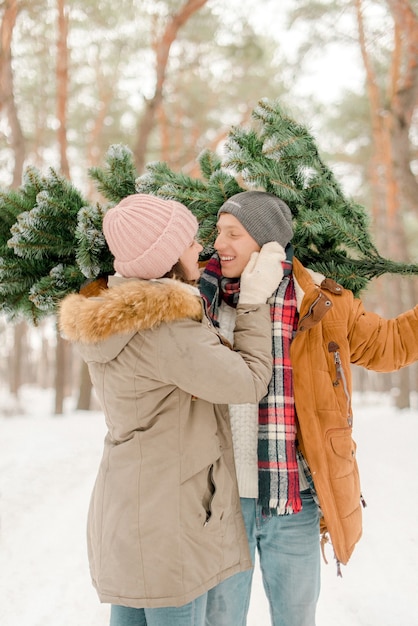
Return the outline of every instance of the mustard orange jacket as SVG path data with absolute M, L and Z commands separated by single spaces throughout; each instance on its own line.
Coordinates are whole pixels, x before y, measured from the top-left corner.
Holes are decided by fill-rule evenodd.
M 337 560 L 346 564 L 362 534 L 361 490 L 356 455 L 356 444 L 352 438 L 353 420 L 351 403 L 352 383 L 350 363 L 375 371 L 386 372 L 397 370 L 418 360 L 418 306 L 392 319 L 385 319 L 374 313 L 366 311 L 361 301 L 336 283 L 306 270 L 298 260 L 294 259 L 294 275 L 299 311 L 299 327 L 291 346 L 291 356 L 294 375 L 294 391 L 298 422 L 299 445 L 309 465 L 322 510 L 324 538 L 329 534 Z

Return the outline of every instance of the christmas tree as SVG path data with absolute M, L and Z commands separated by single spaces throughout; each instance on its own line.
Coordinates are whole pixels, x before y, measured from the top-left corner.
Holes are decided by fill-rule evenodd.
M 279 102 L 262 99 L 252 112 L 252 123 L 248 128 L 232 127 L 228 136 L 223 157 L 206 149 L 198 159 L 202 176 L 196 178 L 172 171 L 165 162 L 148 163 L 145 173 L 139 176 L 135 169 L 132 153 L 127 146 L 115 145 L 110 147 L 103 168 L 91 168 L 89 174 L 108 203 L 92 206 L 73 185 L 51 169 L 48 175 L 43 176 L 32 167 L 26 171 L 22 187 L 18 190 L 0 191 L 0 309 L 11 318 L 24 316 L 35 322 L 44 315 L 54 313 L 61 298 L 68 293 L 79 290 L 84 284 L 112 271 L 112 256 L 105 242 L 101 228 L 102 219 L 107 209 L 131 193 L 148 193 L 182 202 L 195 214 L 199 222 L 199 236 L 204 246 L 203 259 L 211 255 L 216 234 L 216 218 L 219 208 L 229 197 L 243 190 L 259 189 L 275 194 L 289 205 L 294 219 L 294 253 L 303 264 L 332 278 L 358 295 L 371 279 L 386 273 L 417 274 L 418 266 L 394 262 L 381 256 L 372 241 L 368 216 L 365 208 L 346 196 L 331 170 L 321 158 L 314 138 L 306 127 L 298 123 L 282 109 Z
M 262 99 L 252 113 L 253 124 L 250 128 L 232 127 L 227 139 L 223 161 L 215 154 L 204 152 L 199 159 L 203 180 L 198 181 L 170 171 L 165 163 L 148 164 L 145 174 L 136 180 L 137 192 L 150 193 L 182 202 L 194 212 L 201 225 L 201 234 L 206 254 L 210 253 L 215 236 L 216 215 L 220 206 L 230 196 L 241 191 L 255 189 L 262 190 L 275 194 L 287 203 L 293 213 L 295 233 L 292 241 L 297 258 L 305 265 L 335 280 L 358 296 L 372 278 L 388 273 L 414 274 L 418 272 L 418 266 L 394 262 L 381 256 L 372 241 L 368 214 L 364 207 L 346 196 L 331 170 L 321 158 L 314 138 L 306 127 L 293 120 L 283 109 L 279 102 Z

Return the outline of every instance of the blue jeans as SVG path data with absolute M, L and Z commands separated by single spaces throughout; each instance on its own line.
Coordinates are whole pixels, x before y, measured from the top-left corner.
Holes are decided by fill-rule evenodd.
M 207 594 L 205 593 L 186 605 L 178 607 L 156 608 L 149 609 L 147 608 L 133 608 L 116 605 L 111 605 L 111 611 L 110 626 L 204 626 Z
M 298 514 L 281 516 L 262 516 L 261 509 L 255 499 L 241 498 L 242 511 L 249 541 L 251 556 L 254 564 L 256 548 L 258 552 L 264 588 L 269 602 L 272 626 L 315 626 L 315 616 L 320 587 L 320 567 L 319 510 L 309 490 L 301 492 L 303 508 Z M 239 573 L 224 581 L 208 592 L 206 626 L 245 626 L 250 602 L 251 589 L 253 570 Z

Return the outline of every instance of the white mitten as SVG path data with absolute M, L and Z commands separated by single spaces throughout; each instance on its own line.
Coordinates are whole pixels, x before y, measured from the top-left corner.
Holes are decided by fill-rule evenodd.
M 239 303 L 246 304 L 264 304 L 271 295 L 277 288 L 283 276 L 282 262 L 287 257 L 283 248 L 278 242 L 268 242 L 262 246 L 260 252 L 253 252 L 241 276 Z

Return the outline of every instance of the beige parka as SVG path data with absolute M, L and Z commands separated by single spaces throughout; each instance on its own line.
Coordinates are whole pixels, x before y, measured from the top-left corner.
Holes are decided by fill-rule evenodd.
M 101 601 L 138 608 L 176 606 L 186 604 L 232 574 L 250 568 L 251 564 L 238 496 L 227 407 L 228 403 L 257 403 L 266 392 L 272 371 L 270 314 L 268 305 L 238 305 L 233 351 L 223 343 L 204 313 L 200 297 L 188 286 L 174 280 L 148 281 L 113 277 L 110 288 L 94 299 L 71 293 L 60 305 L 60 327 L 64 336 L 77 344 L 88 365 L 93 385 L 103 409 L 108 430 L 102 459 L 92 495 L 88 518 L 88 552 L 92 580 Z

